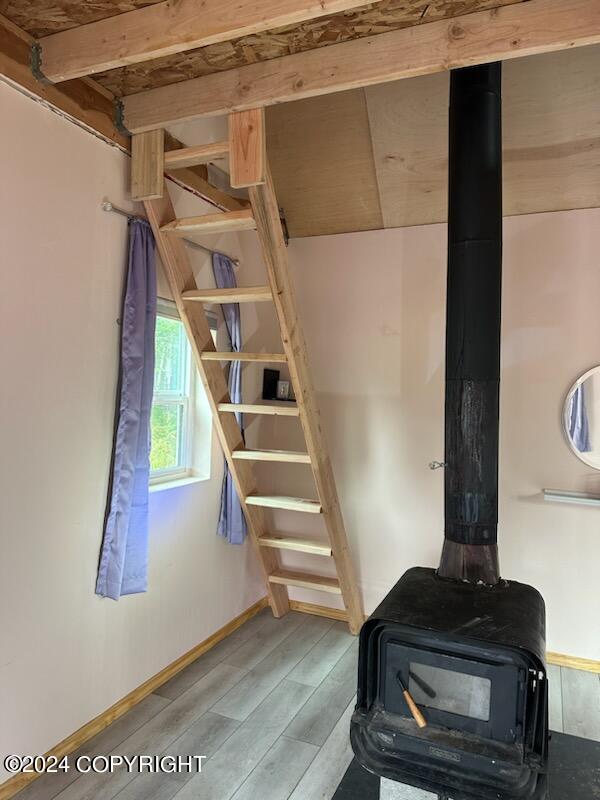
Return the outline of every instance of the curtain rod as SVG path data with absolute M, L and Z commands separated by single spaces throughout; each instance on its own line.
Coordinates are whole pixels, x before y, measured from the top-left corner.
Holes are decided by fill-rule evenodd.
M 235 258 L 221 251 L 212 249 L 194 241 L 183 237 L 184 242 L 193 248 L 198 249 L 210 254 L 216 254 L 221 255 L 229 259 L 235 266 L 239 266 L 240 262 L 238 258 Z M 101 203 L 101 208 L 107 212 L 113 212 L 130 219 L 137 219 L 147 221 L 145 217 L 131 213 L 114 205 L 111 201 L 106 200 Z

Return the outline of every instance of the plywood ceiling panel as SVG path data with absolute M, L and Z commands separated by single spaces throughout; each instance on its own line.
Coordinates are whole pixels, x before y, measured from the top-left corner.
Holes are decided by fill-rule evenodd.
M 190 51 L 98 74 L 95 78 L 114 94 L 121 96 L 183 80 L 340 42 L 482 10 L 524 2 L 520 0 L 382 0 L 351 11 L 327 16 L 297 25 L 291 25 Z M 0 0 L 0 12 L 34 36 L 39 37 L 152 4 L 160 0 L 94 0 L 88 3 L 77 0 Z
M 298 236 L 435 223 L 447 220 L 448 74 L 423 77 L 269 108 L 269 151 L 273 162 L 278 192 L 285 208 L 292 236 Z M 503 85 L 504 119 L 504 210 L 507 215 L 600 206 L 600 47 L 589 47 L 505 62 Z M 364 96 L 368 113 L 368 124 L 365 113 Z
M 60 31 L 76 27 L 161 2 L 163 0 L 92 0 L 23 0 L 0 0 L 0 12 L 13 22 L 36 38 Z
M 375 168 L 379 190 L 384 227 L 394 227 L 435 223 L 445 219 L 447 206 L 447 165 L 448 131 L 447 119 L 449 75 L 444 73 L 375 86 L 365 90 L 371 133 Z
M 279 202 L 284 209 L 290 236 L 300 236 L 330 234 L 356 230 L 369 230 L 383 227 L 374 167 L 365 99 L 362 89 L 267 108 L 267 145 Z
M 506 215 L 600 206 L 600 47 L 589 47 L 506 62 L 503 75 L 504 209 Z M 440 74 L 368 88 L 366 93 L 384 226 L 393 227 L 444 221 L 447 207 L 447 131 L 448 75 Z
M 505 207 L 507 215 L 600 206 L 600 47 L 596 46 L 550 54 L 508 63 L 505 67 L 506 114 L 504 155 Z

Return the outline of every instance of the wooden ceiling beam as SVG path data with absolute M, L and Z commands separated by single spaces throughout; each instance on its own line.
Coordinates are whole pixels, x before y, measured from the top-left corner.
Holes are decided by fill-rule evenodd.
M 120 147 L 123 151 L 130 152 L 131 139 L 118 130 L 114 123 L 114 98 L 110 93 L 90 78 L 75 79 L 56 86 L 44 84 L 34 78 L 30 68 L 30 48 L 34 38 L 0 14 L 0 75 L 25 90 L 28 94 L 45 102 L 65 115 Z M 203 199 L 222 209 L 234 211 L 246 208 L 248 204 L 229 195 L 209 183 L 206 167 L 200 166 L 184 168 L 174 165 L 166 169 L 166 173 L 178 183 Z M 179 140 L 165 133 L 165 150 L 180 150 L 183 146 Z
M 51 105 L 78 122 L 102 135 L 124 149 L 128 149 L 130 139 L 117 129 L 114 123 L 114 99 L 110 93 L 91 80 L 83 78 L 67 82 L 59 86 L 43 84 L 33 76 L 30 66 L 30 52 L 33 38 L 5 17 L 0 14 L 0 74 L 24 89 L 31 95 Z
M 165 86 L 125 97 L 123 101 L 124 122 L 128 130 L 137 133 L 192 118 L 245 110 L 472 65 L 600 43 L 600 2 L 596 0 L 530 0 L 525 2 L 402 29 L 287 56 Z
M 299 23 L 331 14 L 339 13 L 365 5 L 365 0 L 254 0 L 250 2 L 235 0 L 166 0 L 156 4 L 43 37 L 39 42 L 41 49 L 41 69 L 46 78 L 55 83 L 238 38 L 282 26 Z

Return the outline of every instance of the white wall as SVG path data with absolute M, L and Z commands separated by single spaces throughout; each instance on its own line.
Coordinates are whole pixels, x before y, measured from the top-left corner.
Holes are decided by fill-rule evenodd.
M 222 474 L 222 455 L 214 438 L 211 480 L 150 495 L 150 591 L 115 602 L 95 596 L 94 587 L 108 482 L 118 362 L 118 324 L 126 251 L 126 220 L 99 209 L 103 197 L 133 210 L 128 198 L 129 158 L 4 85 L 0 85 L 2 187 L 0 195 L 2 289 L 0 293 L 1 387 L 0 394 L 1 487 L 0 520 L 0 753 L 43 753 L 265 595 L 250 547 L 233 547 L 215 535 Z M 248 243 L 229 234 L 215 242 L 232 253 L 249 251 L 239 272 L 252 272 L 252 251 Z M 200 213 L 208 206 L 178 191 L 178 213 Z M 206 258 L 195 255 L 196 265 L 206 273 Z M 256 321 L 247 317 L 249 335 Z
M 443 534 L 443 474 L 428 470 L 430 460 L 443 460 L 443 390 L 446 246 L 446 226 L 437 225 L 294 240 L 289 247 L 300 313 L 345 518 L 368 613 L 372 610 L 402 573 L 413 565 L 437 566 Z M 561 420 L 563 399 L 575 377 L 600 361 L 600 209 L 508 218 L 505 222 L 505 235 L 501 407 L 500 519 L 499 536 L 502 575 L 534 584 L 545 596 L 548 613 L 548 649 L 591 659 L 600 659 L 600 591 L 597 578 L 600 555 L 600 509 L 543 503 L 542 487 L 600 491 L 600 475 L 576 459 L 563 439 Z

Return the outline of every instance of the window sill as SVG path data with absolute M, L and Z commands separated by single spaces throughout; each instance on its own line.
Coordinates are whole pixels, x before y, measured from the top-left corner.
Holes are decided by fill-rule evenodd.
M 152 494 L 159 492 L 206 481 L 209 478 L 196 475 L 189 475 L 184 477 L 174 478 L 156 482 L 149 485 L 149 493 Z

